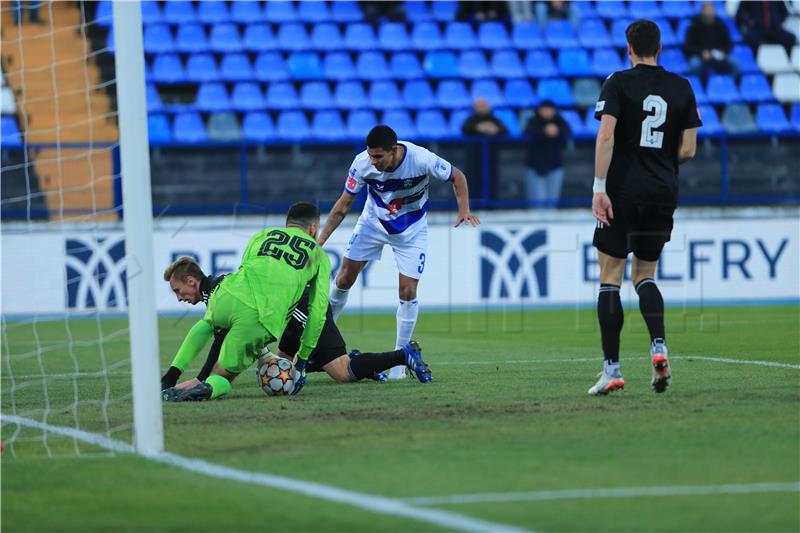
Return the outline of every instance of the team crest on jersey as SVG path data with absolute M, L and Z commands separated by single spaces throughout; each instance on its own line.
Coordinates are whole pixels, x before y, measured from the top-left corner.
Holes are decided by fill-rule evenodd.
M 481 281 L 481 297 L 490 300 L 509 300 L 530 299 L 548 296 L 547 276 L 547 256 L 545 252 L 547 241 L 547 231 L 543 229 L 528 230 L 524 229 L 495 229 L 481 231 L 480 241 Z
M 599 101 L 596 103 L 595 112 L 599 112 L 603 111 L 605 105 L 605 101 Z
M 348 190 L 355 190 L 358 184 L 355 178 L 351 176 L 348 176 L 348 178 L 346 182 L 346 186 Z
M 443 172 L 447 169 L 447 164 L 440 158 L 438 158 L 436 163 L 435 166 L 436 169 Z
M 93 309 L 102 310 L 114 308 L 124 308 L 127 304 L 126 267 L 124 237 L 114 237 L 68 238 L 65 242 L 65 270 L 67 281 L 67 307 L 71 309 Z

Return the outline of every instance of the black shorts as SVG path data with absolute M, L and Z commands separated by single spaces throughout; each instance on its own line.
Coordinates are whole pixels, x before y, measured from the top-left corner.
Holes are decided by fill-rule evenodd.
M 615 202 L 612 197 L 612 206 L 614 217 L 609 226 L 598 221 L 593 238 L 593 245 L 600 251 L 610 256 L 618 258 L 626 258 L 632 251 L 636 257 L 645 261 L 657 261 L 666 242 L 670 241 L 673 222 L 674 207 L 659 205 L 635 205 L 623 202 Z
M 315 349 L 310 354 L 306 368 L 306 372 L 322 372 L 324 366 L 341 356 L 347 353 L 345 342 L 333 319 L 330 305 L 327 310 L 326 320 Z M 300 339 L 305 327 L 304 322 L 299 318 L 305 315 L 294 312 L 279 342 L 279 349 L 283 352 L 292 356 L 296 354 L 300 346 Z

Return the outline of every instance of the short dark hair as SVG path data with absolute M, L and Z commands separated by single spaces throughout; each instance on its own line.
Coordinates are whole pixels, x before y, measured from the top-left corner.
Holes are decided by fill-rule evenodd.
M 397 144 L 397 136 L 394 130 L 390 127 L 386 125 L 376 125 L 369 133 L 366 138 L 366 144 L 368 148 L 381 148 L 388 151 Z
M 306 227 L 318 221 L 320 217 L 320 211 L 316 205 L 306 202 L 298 202 L 291 206 L 287 214 L 286 225 L 294 225 Z
M 173 277 L 184 283 L 189 276 L 193 277 L 200 281 L 204 279 L 205 276 L 202 270 L 196 261 L 192 257 L 184 256 L 176 260 L 164 270 L 164 281 L 170 281 Z
M 657 24 L 651 20 L 643 19 L 639 19 L 630 24 L 626 30 L 626 38 L 631 47 L 636 55 L 640 57 L 656 57 L 660 46 L 661 40 L 660 30 Z

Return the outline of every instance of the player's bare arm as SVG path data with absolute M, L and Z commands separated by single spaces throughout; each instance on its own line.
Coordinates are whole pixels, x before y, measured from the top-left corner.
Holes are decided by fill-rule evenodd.
M 678 153 L 678 160 L 679 164 L 686 163 L 694 157 L 696 153 L 697 128 L 691 128 L 682 131 Z
M 456 167 L 453 167 L 453 187 L 458 207 L 458 215 L 454 227 L 458 227 L 463 223 L 468 223 L 475 226 L 480 224 L 479 218 L 471 212 L 469 204 L 469 197 L 467 181 L 463 172 Z
M 605 113 L 601 119 L 601 124 L 597 136 L 595 158 L 595 183 L 593 187 L 592 211 L 595 218 L 608 225 L 613 218 L 613 210 L 611 201 L 605 191 L 605 182 L 612 157 L 614 145 L 614 135 L 617 122 L 616 117 Z
M 330 236 L 338 227 L 344 219 L 350 210 L 355 199 L 355 195 L 344 192 L 333 206 L 327 218 L 326 223 L 317 240 L 320 246 L 324 245 Z

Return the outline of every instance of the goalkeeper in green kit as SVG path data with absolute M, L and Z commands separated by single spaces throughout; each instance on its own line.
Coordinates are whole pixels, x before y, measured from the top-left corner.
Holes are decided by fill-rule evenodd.
M 161 393 L 165 401 L 195 401 L 221 397 L 231 390 L 231 382 L 257 359 L 266 345 L 280 338 L 307 285 L 309 289 L 309 305 L 308 320 L 301 337 L 295 365 L 296 384 L 292 394 L 298 394 L 305 382 L 305 365 L 311 351 L 315 348 L 326 319 L 331 268 L 327 255 L 315 240 L 319 227 L 319 209 L 310 203 L 297 203 L 288 211 L 286 228 L 269 228 L 261 231 L 250 239 L 237 272 L 226 276 L 208 293 L 197 280 L 205 278 L 196 263 L 186 258 L 179 259 L 166 269 L 164 277 L 179 300 L 194 304 L 207 299 L 206 315 L 190 329 L 173 362 L 172 367 L 184 369 L 214 335 L 215 329 L 229 329 L 220 349 L 219 358 L 207 380 L 188 389 L 168 388 Z

